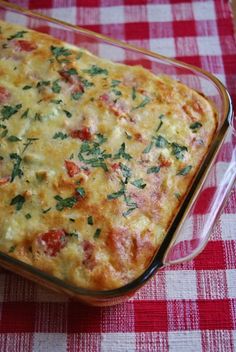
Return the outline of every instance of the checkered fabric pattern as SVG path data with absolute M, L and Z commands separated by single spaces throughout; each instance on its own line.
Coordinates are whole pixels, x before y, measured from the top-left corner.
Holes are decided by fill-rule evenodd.
M 221 216 L 213 230 L 209 243 L 201 254 L 193 261 L 179 265 L 170 266 L 161 271 L 128 302 L 109 308 L 98 308 L 88 307 L 46 290 L 9 272 L 2 270 L 0 274 L 0 352 L 75 352 L 79 351 L 92 352 L 142 352 L 166 351 L 183 352 L 231 352 L 236 351 L 236 189 L 234 188 Z M 225 0 L 193 1 L 173 0 L 64 0 L 17 0 L 13 2 L 20 5 L 115 38 L 132 43 L 201 67 L 215 74 L 227 87 L 236 104 L 236 47 L 233 31 L 233 25 L 229 2 Z M 220 159 L 221 163 L 228 162 L 227 144 Z M 6 13 L 4 18 L 10 20 L 12 15 Z

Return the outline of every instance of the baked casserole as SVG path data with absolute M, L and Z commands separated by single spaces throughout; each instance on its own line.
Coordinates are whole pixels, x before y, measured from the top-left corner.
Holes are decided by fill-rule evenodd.
M 138 277 L 147 267 L 160 245 L 208 149 L 217 126 L 216 112 L 210 101 L 189 87 L 166 76 L 156 76 L 140 66 L 130 66 L 111 62 L 95 56 L 86 50 L 76 47 L 44 34 L 0 21 L 0 186 L 1 193 L 0 210 L 0 250 L 5 253 L 78 287 L 100 290 L 112 289 L 123 286 Z

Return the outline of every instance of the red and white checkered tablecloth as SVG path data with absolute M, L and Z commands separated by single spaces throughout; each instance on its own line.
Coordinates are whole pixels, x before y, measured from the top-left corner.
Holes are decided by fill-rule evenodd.
M 182 352 L 197 351 L 212 352 L 236 352 L 236 188 L 234 188 L 221 216 L 212 233 L 209 243 L 202 253 L 192 262 L 168 267 L 160 272 L 127 303 L 108 308 L 96 308 L 88 307 L 46 290 L 11 273 L 1 270 L 0 275 L 0 352 L 60 352 L 71 351 L 99 352 L 167 351 Z M 87 28 L 121 40 L 129 42 L 201 67 L 215 74 L 227 87 L 236 105 L 236 45 L 233 33 L 233 24 L 229 1 L 223 0 L 195 1 L 171 0 L 40 0 L 16 0 L 15 3 Z

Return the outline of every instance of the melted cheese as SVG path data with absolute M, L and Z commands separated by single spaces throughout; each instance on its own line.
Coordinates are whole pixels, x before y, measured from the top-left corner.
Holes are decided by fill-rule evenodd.
M 170 223 L 178 208 L 200 163 L 207 151 L 216 127 L 215 111 L 208 100 L 188 87 L 167 77 L 157 77 L 140 66 L 131 67 L 106 61 L 93 55 L 84 49 L 79 49 L 51 37 L 0 21 L 0 186 L 1 190 L 0 213 L 0 250 L 77 286 L 103 290 L 119 287 L 133 280 L 145 270 L 162 241 Z

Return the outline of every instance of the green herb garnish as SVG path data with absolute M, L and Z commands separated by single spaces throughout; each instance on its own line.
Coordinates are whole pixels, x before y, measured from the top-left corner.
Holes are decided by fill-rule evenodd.
M 132 87 L 132 100 L 135 100 L 137 96 L 136 93 L 136 88 L 134 87 Z
M 142 189 L 146 187 L 146 185 L 143 180 L 142 178 L 140 179 L 138 179 L 131 182 L 131 184 L 140 189 Z
M 59 47 L 51 46 L 50 49 L 52 53 L 57 60 L 58 62 L 58 58 L 61 56 L 65 56 L 66 57 L 71 55 L 72 54 L 70 50 L 63 47 Z
M 23 172 L 20 167 L 21 166 L 22 158 L 16 153 L 11 153 L 10 155 L 10 159 L 15 161 L 15 163 L 14 163 L 12 172 L 11 177 L 11 181 L 9 182 L 13 182 L 16 177 L 18 176 L 20 179 L 23 175 Z
M 28 212 L 25 216 L 26 219 L 28 220 L 32 218 L 31 214 L 29 213 Z
M 184 176 L 188 174 L 192 168 L 192 165 L 189 165 L 179 171 L 176 175 L 180 175 Z
M 132 174 L 131 169 L 124 164 L 120 163 L 119 165 L 123 175 L 125 178 L 125 179 L 124 183 L 127 184 L 128 180 L 131 176 Z
M 16 210 L 17 211 L 21 210 L 23 206 L 24 202 L 25 204 L 25 199 L 22 195 L 18 194 L 20 195 L 15 196 L 11 201 L 10 205 L 14 205 Z
M 119 191 L 112 193 L 108 195 L 107 194 L 107 199 L 111 200 L 116 199 L 124 195 L 125 193 L 125 188 L 123 184 L 121 188 Z
M 125 151 L 126 147 L 125 143 L 122 143 L 121 146 L 118 151 L 114 156 L 113 158 L 116 159 L 124 158 L 124 159 L 128 160 L 132 159 L 132 156 Z
M 188 148 L 186 146 L 182 146 L 176 143 L 172 143 L 171 145 L 172 151 L 172 155 L 173 155 L 177 158 L 175 159 L 182 160 L 184 157 L 184 152 L 188 151 Z
M 33 87 L 29 85 L 25 85 L 22 89 L 24 90 L 28 90 L 32 88 Z
M 8 120 L 11 116 L 15 114 L 21 109 L 22 105 L 23 104 L 18 104 L 15 106 L 11 106 L 5 105 L 1 110 L 2 120 Z
M 118 86 L 121 82 L 120 80 L 112 80 L 111 84 L 111 88 L 114 88 Z
M 83 187 L 78 187 L 77 189 L 76 187 L 76 192 L 83 198 L 85 195 L 85 191 Z
M 53 137 L 53 139 L 59 139 L 63 140 L 69 137 L 68 136 L 66 133 L 65 133 L 58 131 L 60 132 L 56 132 Z
M 66 115 L 67 118 L 71 118 L 72 117 L 72 113 L 68 112 L 70 111 L 64 110 L 63 111 Z
M 59 80 L 57 80 L 53 82 L 52 85 L 52 91 L 55 93 L 60 93 L 61 89 L 61 86 L 58 84 Z
M 9 248 L 8 253 L 11 253 L 15 251 L 16 247 L 16 245 L 14 245 Z
M 197 132 L 198 129 L 202 127 L 202 123 L 198 122 L 196 122 L 192 123 L 189 127 L 192 131 L 193 129 L 193 132 Z
M 137 109 L 145 107 L 145 105 L 147 105 L 150 101 L 151 99 L 149 97 L 145 97 L 143 101 L 138 105 L 132 109 L 132 111 Z
M 51 209 L 51 207 L 48 208 L 44 210 L 42 208 L 42 213 L 44 214 L 48 213 Z
M 24 147 L 23 152 L 22 150 L 22 155 L 28 147 L 34 143 L 32 142 L 39 140 L 39 138 L 27 138 L 27 139 L 26 143 L 23 143 Z
M 152 140 L 143 151 L 143 153 L 149 153 L 151 150 L 154 144 Z
M 153 166 L 147 169 L 147 174 L 156 173 L 158 173 L 160 170 L 160 166 Z
M 83 92 L 76 92 L 71 94 L 72 99 L 77 100 L 79 100 L 83 94 Z
M 95 232 L 93 237 L 95 238 L 93 239 L 97 239 L 100 235 L 101 233 L 101 229 L 99 228 L 97 228 Z
M 27 108 L 21 116 L 21 118 L 28 118 L 29 108 L 28 109 Z
M 89 225 L 93 225 L 94 224 L 93 219 L 92 215 L 91 217 L 90 215 L 87 219 L 88 226 Z
M 23 35 L 27 33 L 27 31 L 23 31 L 25 30 L 21 31 L 20 31 L 14 34 L 7 38 L 8 41 L 15 39 L 22 38 L 25 36 Z
M 17 142 L 22 140 L 16 136 L 12 135 L 8 137 L 7 140 L 11 142 Z
M 56 200 L 57 200 L 56 209 L 59 211 L 61 211 L 65 209 L 66 208 L 72 208 L 77 202 L 77 198 L 74 196 L 66 198 L 63 199 L 61 196 L 57 195 L 53 198 Z
M 36 86 L 36 88 L 40 88 L 44 86 L 49 86 L 50 85 L 50 81 L 49 81 L 42 80 L 38 82 Z
M 169 144 L 169 143 L 163 136 L 159 135 L 156 137 L 154 137 L 155 141 L 155 146 L 159 148 L 164 148 L 168 146 Z
M 101 74 L 108 75 L 108 70 L 106 69 L 104 69 L 95 65 L 91 65 L 93 66 L 89 69 L 82 70 L 84 71 L 84 72 L 89 74 L 91 76 L 99 75 Z
M 71 68 L 65 71 L 65 73 L 69 75 L 78 75 L 78 71 L 74 68 Z

